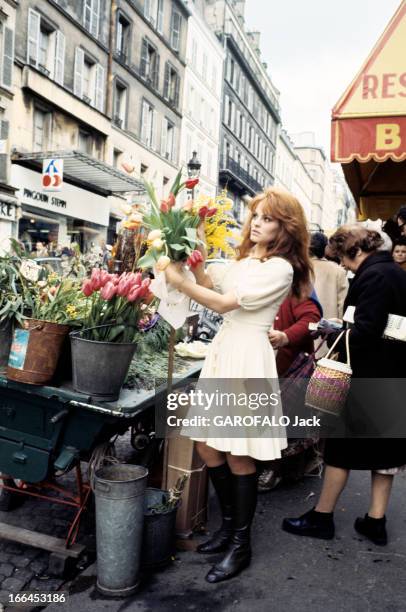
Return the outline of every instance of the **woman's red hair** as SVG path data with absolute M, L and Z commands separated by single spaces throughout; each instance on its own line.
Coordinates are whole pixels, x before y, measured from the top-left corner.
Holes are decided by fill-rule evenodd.
M 300 203 L 292 194 L 279 188 L 271 187 L 254 197 L 251 201 L 249 207 L 249 213 L 242 231 L 242 241 L 237 250 L 237 260 L 247 257 L 250 253 L 255 244 L 250 238 L 251 223 L 253 214 L 260 203 L 264 204 L 263 213 L 280 222 L 280 230 L 275 240 L 269 244 L 266 259 L 274 256 L 283 257 L 292 265 L 294 272 L 292 287 L 292 294 L 299 298 L 304 298 L 309 296 L 311 292 L 311 284 L 312 266 L 309 254 L 309 235 L 304 211 Z

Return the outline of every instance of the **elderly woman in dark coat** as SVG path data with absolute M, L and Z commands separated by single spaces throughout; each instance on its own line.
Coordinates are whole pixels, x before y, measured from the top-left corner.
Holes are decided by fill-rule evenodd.
M 378 251 L 383 242 L 379 233 L 359 226 L 342 226 L 329 240 L 330 253 L 339 257 L 343 266 L 355 273 L 344 306 L 344 313 L 349 306 L 354 307 L 354 319 L 349 336 L 351 361 L 353 372 L 351 388 L 345 409 L 346 437 L 341 439 L 327 439 L 324 460 L 326 467 L 321 495 L 316 507 L 300 517 L 283 519 L 283 530 L 296 534 L 331 540 L 334 536 L 333 512 L 340 495 L 346 484 L 350 469 L 371 470 L 372 475 L 370 507 L 364 518 L 356 518 L 354 528 L 375 543 L 382 545 L 387 543 L 386 522 L 385 514 L 388 504 L 395 470 L 406 463 L 406 443 L 404 439 L 397 437 L 399 417 L 406 408 L 404 396 L 395 389 L 394 378 L 404 379 L 406 375 L 406 342 L 382 338 L 390 314 L 406 316 L 406 272 L 394 263 L 389 252 Z M 340 345 L 340 360 L 344 361 L 345 349 Z M 371 422 L 377 426 L 371 434 Z M 381 432 L 386 432 L 386 437 L 378 437 Z M 370 379 L 367 386 L 361 379 Z

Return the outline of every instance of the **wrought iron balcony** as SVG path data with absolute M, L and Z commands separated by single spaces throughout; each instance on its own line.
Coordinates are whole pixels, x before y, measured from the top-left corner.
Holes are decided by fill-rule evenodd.
M 256 180 L 235 160 L 229 156 L 220 156 L 220 174 L 228 174 L 238 183 L 242 189 L 246 189 L 252 195 L 263 190 L 263 186 Z

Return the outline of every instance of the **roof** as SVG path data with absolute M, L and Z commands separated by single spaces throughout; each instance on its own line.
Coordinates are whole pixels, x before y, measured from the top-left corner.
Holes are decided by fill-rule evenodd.
M 64 178 L 69 182 L 82 185 L 83 187 L 106 196 L 128 192 L 134 192 L 138 194 L 145 194 L 145 189 L 143 183 L 139 180 L 134 178 L 104 162 L 94 158 L 84 153 L 73 150 L 67 150 L 63 151 L 54 151 L 23 153 L 15 152 L 12 156 L 13 163 L 29 166 L 42 169 L 42 163 L 44 159 L 64 159 Z

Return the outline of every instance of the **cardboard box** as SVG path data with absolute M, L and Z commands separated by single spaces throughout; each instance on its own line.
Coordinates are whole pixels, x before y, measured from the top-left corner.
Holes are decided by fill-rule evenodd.
M 181 538 L 191 537 L 194 531 L 203 530 L 207 519 L 207 491 L 208 487 L 207 472 L 207 467 L 200 458 L 197 452 L 193 441 L 185 437 L 168 439 L 167 482 L 168 489 L 174 486 L 179 477 L 186 473 L 190 476 L 189 477 L 182 495 L 180 508 L 178 508 L 176 526 L 177 536 Z

